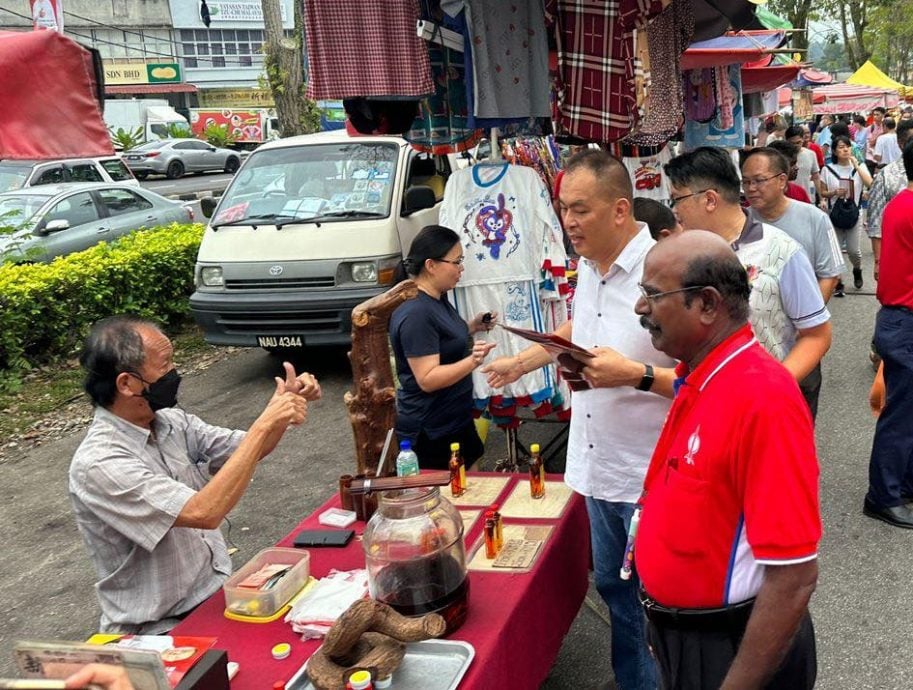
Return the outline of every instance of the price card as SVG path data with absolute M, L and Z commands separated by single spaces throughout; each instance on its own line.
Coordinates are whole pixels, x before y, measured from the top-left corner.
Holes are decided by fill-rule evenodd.
M 515 485 L 508 498 L 501 507 L 500 513 L 505 517 L 530 519 L 528 518 L 555 519 L 560 518 L 571 499 L 573 492 L 563 481 L 545 481 L 545 497 L 538 499 L 533 499 L 530 494 L 529 482 L 521 480 Z
M 537 525 L 503 524 L 504 545 L 496 559 L 487 559 L 484 543 L 484 534 L 477 540 L 470 551 L 471 555 L 467 568 L 471 570 L 512 573 L 529 571 L 542 551 L 542 547 L 550 536 L 553 529 L 553 525 Z M 508 551 L 508 544 L 512 544 L 510 551 Z
M 448 487 L 442 488 L 442 494 L 453 504 L 459 506 L 488 506 L 496 502 L 498 498 L 510 480 L 510 475 L 495 477 L 488 476 L 482 477 L 469 475 L 467 488 L 461 497 L 453 497 Z

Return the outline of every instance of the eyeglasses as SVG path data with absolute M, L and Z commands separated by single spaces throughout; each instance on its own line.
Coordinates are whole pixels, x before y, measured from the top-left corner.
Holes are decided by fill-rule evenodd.
M 671 197 L 670 204 L 670 208 L 674 208 L 678 203 L 684 200 L 704 193 L 710 189 L 705 189 L 677 197 Z
M 453 260 L 441 258 L 439 259 L 435 259 L 435 261 L 447 263 L 457 266 L 461 266 L 464 264 L 465 258 L 464 256 L 461 256 L 457 259 Z
M 765 178 L 743 179 L 742 184 L 743 189 L 748 189 L 755 188 L 759 187 L 773 179 L 782 175 L 786 173 L 779 173 Z
M 661 298 L 672 294 L 696 290 L 701 290 L 708 286 L 691 286 L 663 292 L 648 292 L 644 285 L 642 283 L 638 283 L 639 290 L 645 301 L 651 303 Z

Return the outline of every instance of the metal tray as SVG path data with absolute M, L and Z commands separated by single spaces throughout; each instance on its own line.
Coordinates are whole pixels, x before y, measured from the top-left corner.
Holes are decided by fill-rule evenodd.
M 456 690 L 460 681 L 474 658 L 475 651 L 472 645 L 462 641 L 440 640 L 428 640 L 408 644 L 403 662 L 393 675 L 392 687 L 396 690 Z M 315 690 L 306 673 L 306 662 L 293 676 L 286 685 L 287 690 Z

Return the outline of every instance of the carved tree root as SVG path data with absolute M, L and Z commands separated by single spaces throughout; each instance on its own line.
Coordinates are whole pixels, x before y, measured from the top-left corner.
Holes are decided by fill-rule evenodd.
M 322 649 L 331 657 L 336 658 L 345 655 L 355 644 L 363 632 L 370 631 L 380 632 L 402 642 L 411 642 L 438 637 L 445 633 L 446 623 L 440 615 L 432 614 L 417 618 L 410 618 L 403 616 L 389 607 L 372 599 L 363 599 L 355 603 L 337 619 L 325 639 Z
M 388 341 L 388 326 L 391 315 L 400 304 L 415 297 L 418 291 L 414 281 L 404 281 L 386 292 L 376 296 L 357 306 L 352 313 L 352 349 L 349 355 L 353 372 L 354 392 L 347 392 L 344 398 L 354 432 L 357 473 L 361 474 L 369 470 L 376 471 L 387 430 L 395 425 L 396 416 L 394 383 Z
M 405 655 L 405 642 L 413 642 L 443 635 L 447 624 L 439 614 L 428 614 L 420 618 L 406 618 L 387 606 L 373 600 L 364 599 L 356 602 L 338 618 L 328 633 L 322 646 L 309 660 L 307 670 L 309 677 L 318 690 L 343 690 L 349 673 L 357 669 L 369 669 L 379 679 L 393 674 Z

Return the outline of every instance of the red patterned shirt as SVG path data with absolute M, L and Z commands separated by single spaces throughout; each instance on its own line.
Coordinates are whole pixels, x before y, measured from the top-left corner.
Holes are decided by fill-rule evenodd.
M 591 141 L 611 142 L 626 136 L 636 124 L 637 107 L 634 83 L 634 29 L 643 27 L 672 0 L 558 0 L 552 3 L 557 29 L 559 72 L 561 85 L 558 103 L 561 127 L 569 134 Z
M 434 93 L 427 47 L 416 33 L 416 22 L 419 18 L 418 0 L 388 0 L 384 2 L 364 2 L 360 0 L 304 0 L 306 42 L 309 71 L 307 82 L 307 97 L 313 99 L 339 99 L 363 97 L 424 97 Z

